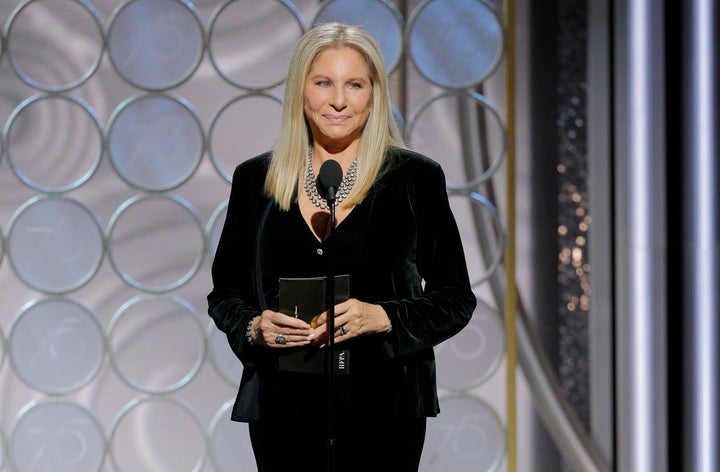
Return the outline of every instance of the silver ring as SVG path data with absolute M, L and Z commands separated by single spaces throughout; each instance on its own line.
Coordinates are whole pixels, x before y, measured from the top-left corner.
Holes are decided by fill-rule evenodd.
M 340 327 L 340 331 L 341 335 L 343 335 L 347 334 L 347 332 L 344 325 Z
M 285 336 L 281 333 L 277 335 L 275 339 L 275 343 L 279 345 L 283 345 L 287 343 L 287 338 L 286 340 Z

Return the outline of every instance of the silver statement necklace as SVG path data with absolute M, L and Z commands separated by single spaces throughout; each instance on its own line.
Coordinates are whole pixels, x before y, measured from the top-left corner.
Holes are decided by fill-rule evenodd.
M 317 189 L 316 179 L 312 163 L 312 148 L 308 148 L 308 153 L 306 171 L 303 185 L 306 193 L 311 202 L 317 207 L 324 210 L 329 209 L 326 199 L 321 196 Z M 356 180 L 357 174 L 357 157 L 351 164 L 344 176 L 336 193 L 336 198 L 334 204 L 335 207 L 347 197 L 351 190 Z

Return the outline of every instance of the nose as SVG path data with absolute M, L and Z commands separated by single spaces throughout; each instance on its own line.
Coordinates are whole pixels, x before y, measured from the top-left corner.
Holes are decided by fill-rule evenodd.
M 330 104 L 333 108 L 337 110 L 341 110 L 345 108 L 347 104 L 347 99 L 344 91 L 341 86 L 333 89 L 330 100 Z

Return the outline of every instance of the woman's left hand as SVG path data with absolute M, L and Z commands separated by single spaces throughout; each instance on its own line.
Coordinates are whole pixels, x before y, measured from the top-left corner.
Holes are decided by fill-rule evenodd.
M 380 305 L 362 302 L 356 299 L 350 299 L 334 306 L 334 342 L 338 343 L 356 337 L 371 334 L 388 332 L 391 327 L 391 322 L 386 312 Z M 327 332 L 328 326 L 327 322 L 328 312 L 322 312 L 313 322 L 314 329 L 307 339 L 313 343 L 323 346 L 327 343 Z

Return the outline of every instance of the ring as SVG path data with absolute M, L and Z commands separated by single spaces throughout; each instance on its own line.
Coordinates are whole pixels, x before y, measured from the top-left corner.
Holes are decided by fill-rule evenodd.
M 347 332 L 344 325 L 340 327 L 340 331 L 341 335 L 343 335 L 347 334 Z
M 286 340 L 285 336 L 281 333 L 276 336 L 275 341 L 276 344 L 283 345 L 287 343 L 287 338 Z

